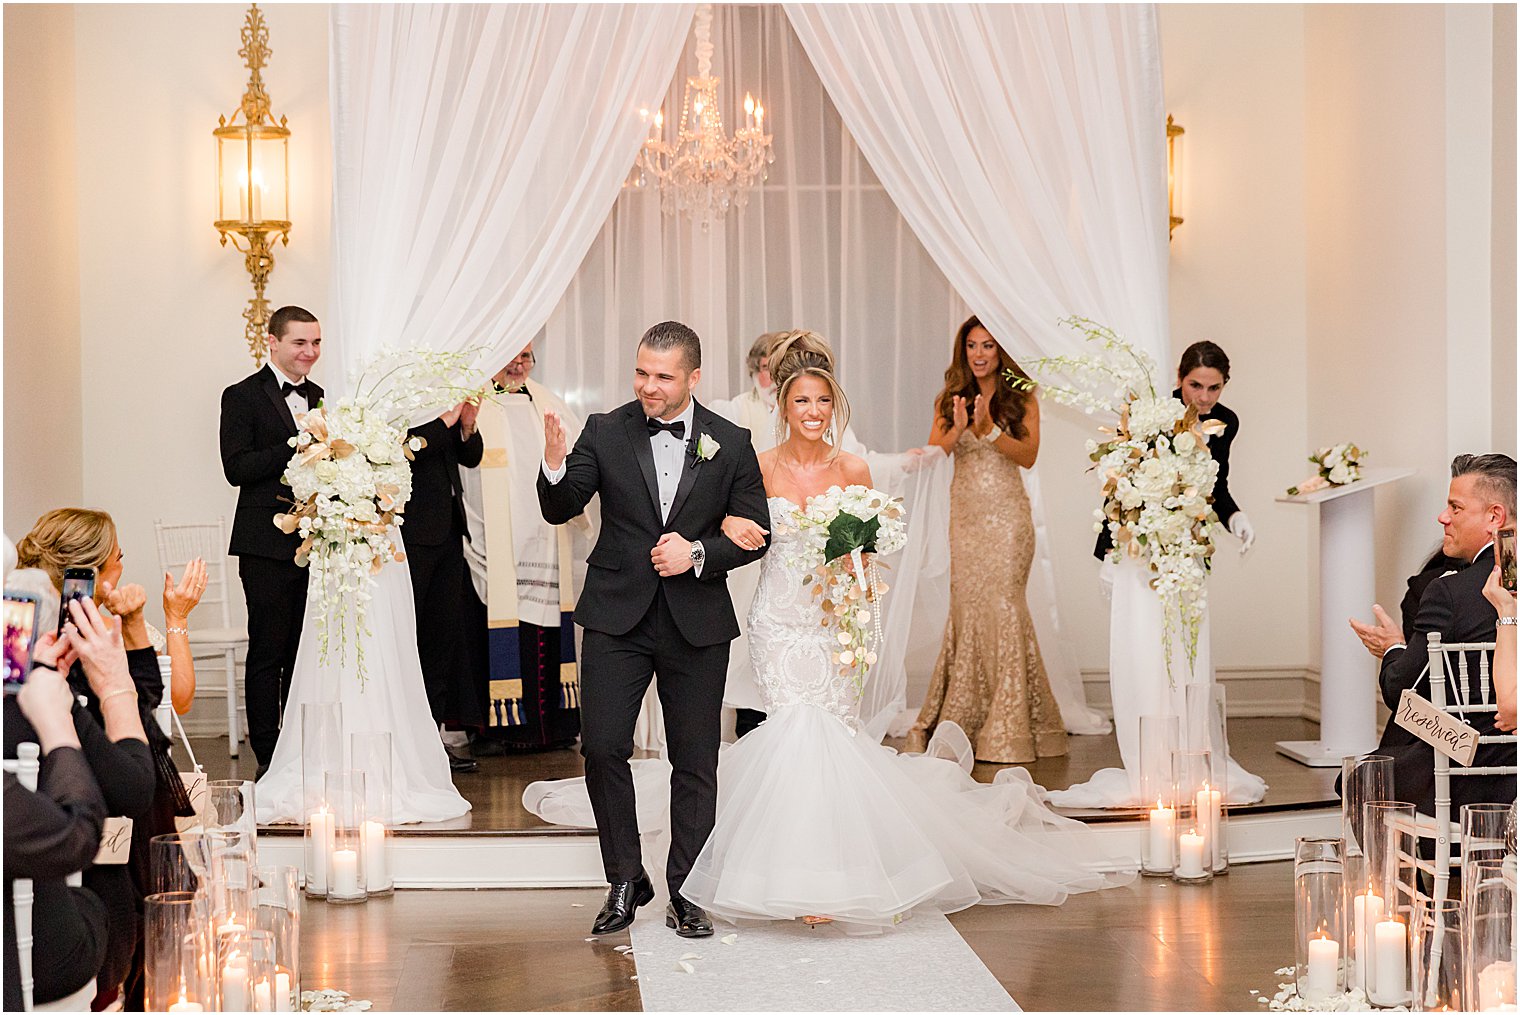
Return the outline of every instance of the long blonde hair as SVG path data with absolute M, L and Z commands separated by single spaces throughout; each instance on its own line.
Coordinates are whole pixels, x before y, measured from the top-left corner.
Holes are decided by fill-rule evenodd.
M 117 544 L 117 531 L 111 516 L 103 511 L 79 508 L 60 508 L 49 511 L 39 518 L 31 530 L 17 545 L 18 568 L 38 568 L 46 573 L 61 593 L 64 569 L 71 567 L 93 567 L 98 574 L 108 562 Z
M 787 439 L 789 427 L 786 421 L 786 402 L 791 385 L 800 377 L 809 376 L 822 380 L 829 388 L 833 403 L 833 413 L 826 439 L 831 446 L 830 457 L 838 454 L 839 437 L 847 427 L 850 416 L 849 402 L 835 375 L 834 357 L 831 346 L 824 337 L 810 330 L 795 330 L 782 334 L 770 353 L 769 368 L 775 388 L 778 411 L 776 436 L 778 445 Z

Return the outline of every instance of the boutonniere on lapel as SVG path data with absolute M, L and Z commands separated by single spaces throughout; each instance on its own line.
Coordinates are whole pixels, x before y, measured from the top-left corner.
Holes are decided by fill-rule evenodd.
M 694 461 L 706 462 L 714 458 L 721 448 L 720 443 L 709 435 L 702 432 L 691 445 L 691 455 Z

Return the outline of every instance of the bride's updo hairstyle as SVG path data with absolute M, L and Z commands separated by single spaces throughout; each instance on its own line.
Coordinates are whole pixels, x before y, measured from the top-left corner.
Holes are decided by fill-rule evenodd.
M 824 337 L 808 330 L 795 330 L 782 334 L 770 352 L 768 365 L 775 388 L 778 409 L 776 434 L 778 444 L 787 440 L 789 427 L 786 421 L 786 407 L 791 386 L 798 379 L 805 376 L 815 377 L 828 385 L 833 401 L 833 417 L 824 438 L 832 447 L 831 456 L 838 452 L 838 435 L 842 435 L 850 417 L 849 403 L 835 376 L 834 355 L 831 347 Z

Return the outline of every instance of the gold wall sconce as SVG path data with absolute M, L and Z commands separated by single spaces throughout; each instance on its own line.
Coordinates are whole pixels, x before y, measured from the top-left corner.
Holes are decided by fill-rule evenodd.
M 241 33 L 241 56 L 250 72 L 247 89 L 232 117 L 219 117 L 219 126 L 213 130 L 217 153 L 217 215 L 214 224 L 225 247 L 230 238 L 235 249 L 244 255 L 245 267 L 251 277 L 254 294 L 244 311 L 246 339 L 254 362 L 261 366 L 266 350 L 267 322 L 271 312 L 264 292 L 274 266 L 273 246 L 276 239 L 287 245 L 290 227 L 288 199 L 289 181 L 288 142 L 290 135 L 284 116 L 275 123 L 261 74 L 271 55 L 268 28 L 256 3 L 249 8 Z
M 1178 197 L 1178 183 L 1180 175 L 1180 159 L 1178 139 L 1185 133 L 1184 128 L 1174 122 L 1173 116 L 1169 114 L 1166 123 L 1167 155 L 1167 184 L 1169 219 L 1169 241 L 1176 228 L 1185 221 L 1178 213 L 1179 208 Z

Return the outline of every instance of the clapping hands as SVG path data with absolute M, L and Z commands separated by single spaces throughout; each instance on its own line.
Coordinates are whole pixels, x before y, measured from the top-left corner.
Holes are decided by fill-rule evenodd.
M 201 599 L 207 587 L 207 570 L 204 560 L 198 557 L 189 562 L 180 581 L 176 584 L 171 573 L 166 571 L 164 575 L 163 606 L 166 622 L 171 626 L 182 626 Z

